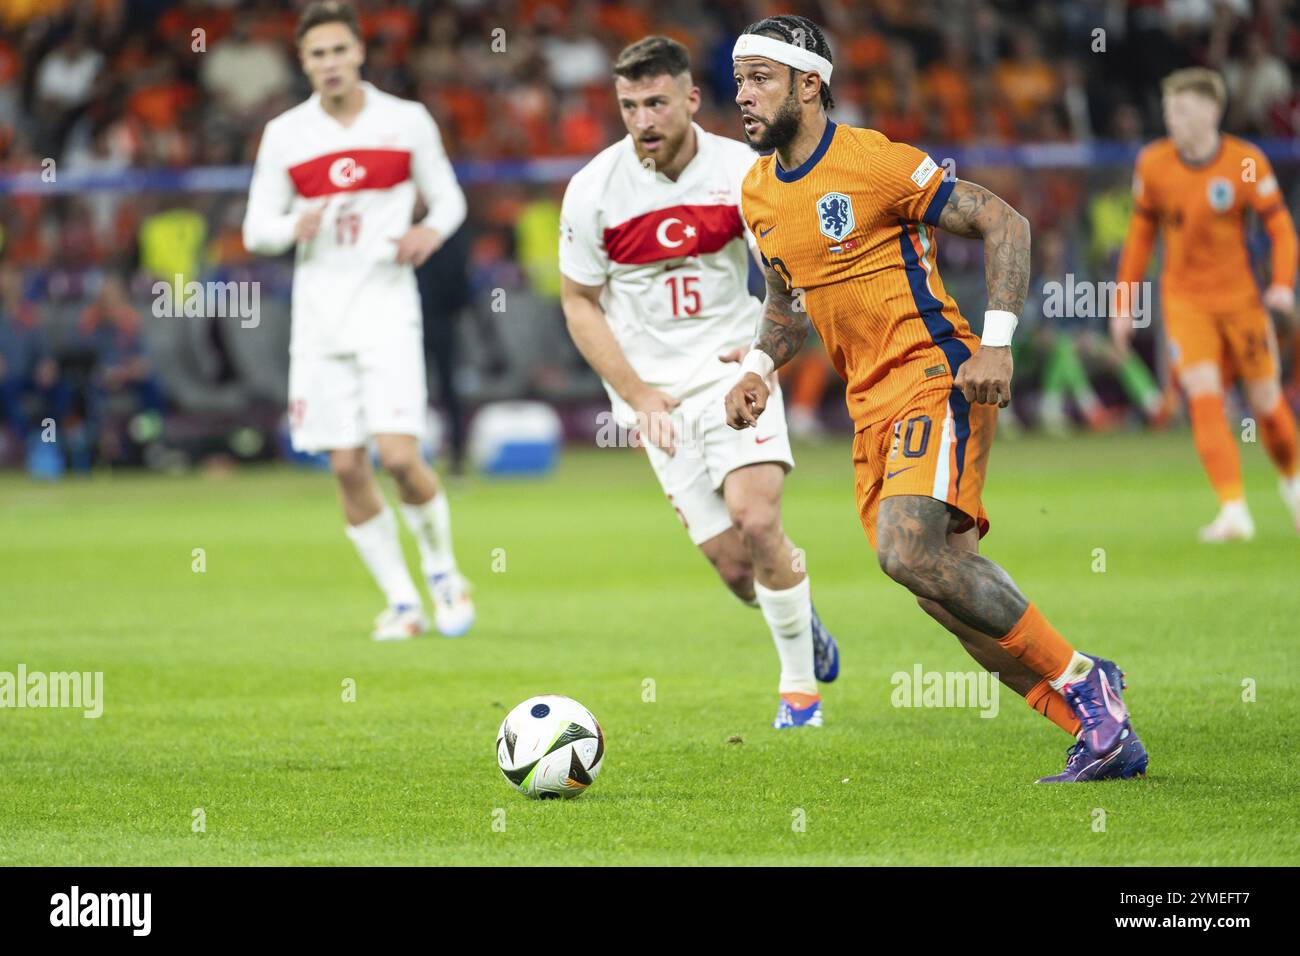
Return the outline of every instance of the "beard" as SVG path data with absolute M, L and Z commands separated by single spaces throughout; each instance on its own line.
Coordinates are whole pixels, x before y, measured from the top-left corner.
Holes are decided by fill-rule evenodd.
M 634 137 L 638 158 L 643 164 L 648 161 L 654 164 L 654 168 L 663 169 L 671 167 L 684 145 L 690 129 L 689 125 L 674 137 L 659 132 L 661 138 L 660 147 L 656 156 L 644 151 L 639 140 Z
M 795 98 L 792 94 L 780 106 L 770 122 L 765 122 L 762 132 L 756 139 L 750 139 L 746 133 L 746 141 L 755 151 L 764 152 L 776 149 L 782 149 L 792 143 L 799 131 L 800 121 L 800 112 Z

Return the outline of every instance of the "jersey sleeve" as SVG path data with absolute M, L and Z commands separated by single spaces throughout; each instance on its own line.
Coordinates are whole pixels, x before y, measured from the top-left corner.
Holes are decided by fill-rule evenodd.
M 871 188 L 880 191 L 880 206 L 906 221 L 937 225 L 940 214 L 956 182 L 946 178 L 943 170 L 927 153 L 908 144 L 885 141 L 875 154 L 871 169 Z
M 422 224 L 435 230 L 445 239 L 451 236 L 464 222 L 467 212 L 467 203 L 444 147 L 436 122 L 423 105 L 415 104 L 417 133 L 412 158 L 412 176 L 422 199 L 428 208 L 428 212 Z
M 1284 201 L 1282 192 L 1268 159 L 1262 152 L 1255 152 L 1256 176 L 1254 185 L 1249 194 L 1249 200 L 1269 238 L 1271 254 L 1271 284 L 1294 288 L 1296 283 L 1298 247 L 1295 225 Z
M 1154 221 L 1158 218 L 1158 206 L 1153 187 L 1154 183 L 1153 177 L 1155 164 L 1148 148 L 1139 153 L 1135 165 L 1131 189 L 1134 201 L 1134 214 L 1143 216 Z
M 1254 161 L 1255 167 L 1254 181 L 1249 188 L 1248 197 L 1252 207 L 1262 219 L 1268 215 L 1276 208 L 1284 206 L 1283 196 L 1271 165 L 1266 155 L 1259 151 L 1253 149 L 1249 158 Z
M 568 185 L 562 202 L 559 244 L 559 267 L 562 274 L 577 283 L 589 286 L 603 286 L 607 279 L 609 260 L 599 228 L 596 205 L 590 190 L 576 176 Z
M 1144 278 L 1154 248 L 1158 215 L 1151 189 L 1150 170 L 1152 166 L 1150 151 L 1144 149 L 1138 156 L 1135 166 L 1132 187 L 1134 203 L 1126 236 L 1117 266 L 1116 281 L 1117 287 L 1128 291 Z M 1116 314 L 1126 312 L 1126 306 L 1117 301 L 1111 305 Z
M 242 229 L 243 243 L 249 252 L 261 255 L 277 255 L 284 252 L 294 244 L 294 229 L 297 218 L 291 210 L 296 191 L 277 147 L 279 137 L 274 126 L 268 124 L 259 143 Z

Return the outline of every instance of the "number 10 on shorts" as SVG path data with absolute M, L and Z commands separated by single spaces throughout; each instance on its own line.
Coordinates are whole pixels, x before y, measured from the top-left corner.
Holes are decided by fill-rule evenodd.
M 891 460 L 896 457 L 901 438 L 903 456 L 907 458 L 919 458 L 924 456 L 929 444 L 932 422 L 930 416 L 922 414 L 908 419 L 904 422 L 900 421 L 894 423 L 894 436 L 890 456 Z

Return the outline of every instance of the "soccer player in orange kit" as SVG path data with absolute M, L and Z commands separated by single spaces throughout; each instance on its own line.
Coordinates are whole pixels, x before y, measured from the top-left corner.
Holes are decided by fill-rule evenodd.
M 773 150 L 754 164 L 742 185 L 742 217 L 757 241 L 765 266 L 767 295 L 757 337 L 726 400 L 727 421 L 734 428 L 754 427 L 768 402 L 767 374 L 795 355 L 814 325 L 838 371 L 847 381 L 846 401 L 855 423 L 854 460 L 859 515 L 885 573 L 913 593 L 923 609 L 954 634 L 975 659 L 1055 723 L 1076 736 L 1064 771 L 1040 782 L 1069 782 L 1141 775 L 1148 755 L 1130 725 L 1117 665 L 1078 653 L 1026 598 L 1003 569 L 978 553 L 978 540 L 989 527 L 980 496 L 998 408 L 1010 402 L 1011 336 L 1027 292 L 1030 263 L 1029 226 L 1025 218 L 982 186 L 947 179 L 930 156 L 875 132 L 829 121 L 831 52 L 819 27 L 804 17 L 781 15 L 748 26 L 732 50 L 745 138 L 757 151 Z M 974 335 L 938 276 L 934 227 L 984 241 L 988 298 L 982 341 Z
M 1282 394 L 1276 338 L 1267 310 L 1288 313 L 1294 308 L 1297 265 L 1296 230 L 1266 156 L 1252 144 L 1218 131 L 1226 96 L 1222 79 L 1212 70 L 1192 68 L 1171 73 L 1162 83 L 1164 118 L 1170 136 L 1147 145 L 1138 156 L 1134 179 L 1134 209 L 1116 280 L 1121 293 L 1134 288 L 1144 275 L 1159 225 L 1165 249 L 1161 286 L 1167 341 L 1178 382 L 1186 393 L 1196 448 L 1221 505 L 1217 518 L 1199 531 L 1202 542 L 1253 538 L 1254 526 L 1244 495 L 1239 454 L 1225 415 L 1224 387 L 1235 379 L 1241 382 L 1267 452 L 1281 474 L 1280 492 L 1300 533 L 1300 470 L 1297 466 L 1297 433 L 1294 417 Z M 1247 210 L 1254 210 L 1270 237 L 1272 282 L 1261 296 L 1251 271 L 1247 248 Z M 1122 298 L 1112 312 L 1111 332 L 1121 351 L 1127 348 L 1134 327 Z

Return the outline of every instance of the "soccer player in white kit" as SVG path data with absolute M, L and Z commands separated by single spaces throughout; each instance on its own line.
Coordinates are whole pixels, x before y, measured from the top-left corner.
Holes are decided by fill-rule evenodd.
M 385 501 L 370 465 L 366 442 L 373 437 L 382 467 L 396 480 L 404 520 L 416 537 L 439 631 L 450 637 L 468 632 L 475 612 L 453 555 L 448 500 L 419 451 L 428 416 L 420 304 L 414 270 L 463 223 L 467 207 L 433 120 L 422 104 L 398 99 L 359 79 L 365 48 L 353 10 L 336 0 L 311 3 L 299 21 L 297 35 L 301 64 L 316 93 L 268 123 L 259 146 L 243 229 L 245 247 L 258 254 L 277 255 L 295 245 L 289 385 L 289 417 L 294 448 L 310 452 L 328 451 L 350 537 L 389 603 L 376 620 L 372 637 L 383 640 L 407 638 L 429 630 L 420 595 L 402 556 L 396 517 Z M 417 192 L 430 211 L 422 222 L 412 225 Z
M 741 181 L 756 158 L 747 144 L 708 133 L 692 121 L 701 103 L 684 46 L 670 39 L 652 35 L 624 49 L 614 67 L 615 91 L 628 136 L 601 152 L 569 181 L 561 212 L 560 262 L 563 310 L 575 344 L 605 383 L 615 419 L 626 428 L 639 428 L 652 468 L 690 536 L 738 599 L 761 610 L 773 635 L 781 666 L 777 728 L 823 724 L 818 681 L 832 681 L 838 673 L 838 649 L 811 606 L 808 578 L 781 523 L 780 502 L 785 473 L 794 466 L 778 387 L 758 429 L 739 432 L 726 427 L 722 403 L 755 332 L 762 305 L 746 289 L 751 243 L 739 211 Z

